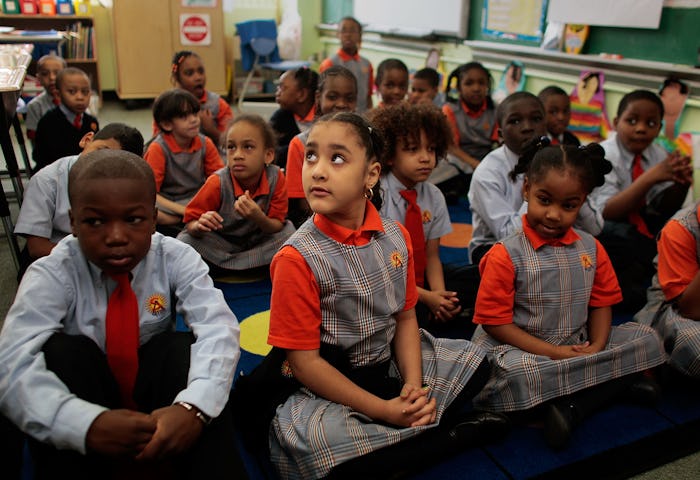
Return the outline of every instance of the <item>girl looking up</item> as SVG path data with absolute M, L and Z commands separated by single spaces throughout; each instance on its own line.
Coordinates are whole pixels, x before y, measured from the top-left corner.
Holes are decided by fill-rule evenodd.
M 326 114 L 344 111 L 351 112 L 355 111 L 358 95 L 358 87 L 355 75 L 348 69 L 342 66 L 331 66 L 320 75 L 316 97 L 316 117 Z M 298 227 L 308 218 L 310 212 L 302 185 L 302 167 L 304 159 L 304 149 L 308 134 L 308 130 L 294 137 L 289 144 L 286 169 L 288 183 L 289 211 L 290 220 Z
M 274 254 L 294 230 L 292 223 L 286 221 L 287 199 L 284 174 L 278 166 L 270 164 L 274 157 L 274 134 L 264 119 L 257 115 L 241 115 L 233 121 L 226 134 L 227 166 L 222 168 L 209 177 L 204 185 L 188 204 L 185 210 L 184 220 L 187 228 L 177 238 L 192 245 L 211 266 L 213 271 L 240 270 L 269 265 Z
M 548 402 L 545 411 L 545 439 L 554 449 L 566 446 L 573 429 L 590 413 L 615 401 L 630 400 L 652 405 L 658 398 L 658 385 L 640 373 L 664 362 L 665 355 L 659 338 L 651 328 L 632 322 L 613 327 L 611 306 L 621 301 L 622 295 L 610 260 L 601 244 L 588 233 L 572 228 L 580 209 L 593 188 L 604 184 L 604 175 L 612 169 L 598 143 L 586 147 L 560 146 L 545 147 L 529 158 L 525 155 L 514 169 L 514 173 L 526 172 L 522 193 L 528 205 L 520 229 L 497 243 L 486 255 L 480 264 L 481 282 L 477 298 L 474 322 L 480 325 L 474 333 L 473 341 L 487 350 L 492 364 L 491 379 L 475 400 L 475 406 L 498 412 L 522 411 Z
M 299 383 L 299 388 L 277 409 L 270 431 L 271 459 L 282 478 L 314 479 L 324 477 L 359 478 L 364 471 L 382 478 L 421 465 L 440 454 L 453 453 L 478 441 L 504 423 L 501 417 L 488 414 L 470 415 L 459 428 L 450 417 L 482 387 L 481 378 L 488 371 L 483 352 L 465 340 L 437 339 L 418 329 L 414 309 L 417 299 L 410 235 L 399 223 L 380 217 L 372 201 L 380 202 L 377 192 L 383 143 L 381 135 L 356 113 L 337 113 L 318 120 L 310 130 L 303 169 L 303 186 L 314 213 L 274 257 L 271 267 L 272 285 L 269 343 L 286 351 L 285 371 Z

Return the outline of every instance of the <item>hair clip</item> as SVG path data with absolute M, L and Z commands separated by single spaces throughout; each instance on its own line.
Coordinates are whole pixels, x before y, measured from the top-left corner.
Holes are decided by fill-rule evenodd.
M 176 61 L 172 63 L 172 72 L 176 74 L 178 70 L 180 65 L 184 60 L 186 58 L 191 55 L 181 54 L 177 59 Z
M 372 133 L 372 128 L 373 127 L 369 126 L 367 127 L 370 134 Z

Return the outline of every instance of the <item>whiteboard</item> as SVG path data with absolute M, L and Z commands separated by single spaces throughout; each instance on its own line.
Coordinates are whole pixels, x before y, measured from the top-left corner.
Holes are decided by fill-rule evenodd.
M 434 35 L 466 38 L 468 21 L 469 5 L 469 0 L 354 0 L 353 14 L 363 25 L 365 30 L 393 34 L 420 37 Z
M 550 22 L 571 23 L 589 25 L 658 29 L 660 24 L 661 12 L 664 0 L 586 0 L 585 5 L 579 0 L 550 0 L 547 20 Z

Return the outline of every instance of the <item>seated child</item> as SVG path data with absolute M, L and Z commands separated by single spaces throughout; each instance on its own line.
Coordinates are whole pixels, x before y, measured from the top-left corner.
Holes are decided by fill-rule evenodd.
M 602 214 L 605 224 L 599 239 L 608 252 L 619 279 L 624 301 L 620 308 L 627 312 L 637 312 L 646 303 L 646 291 L 655 272 L 653 260 L 657 253 L 654 237 L 669 218 L 681 208 L 692 182 L 693 168 L 688 157 L 675 152 L 670 154 L 654 142 L 660 131 L 664 112 L 663 103 L 655 93 L 644 90 L 637 90 L 625 95 L 620 102 L 614 124 L 617 135 L 601 143 L 606 152 L 606 156 L 613 164 L 612 172 L 606 176 L 606 183 L 592 195 L 592 199 Z
M 154 171 L 156 183 L 158 215 L 158 225 L 178 226 L 178 233 L 187 204 L 202 186 L 207 178 L 224 166 L 218 150 L 210 138 L 200 133 L 200 102 L 190 93 L 181 89 L 174 89 L 163 93 L 154 101 L 153 114 L 160 131 L 150 143 L 144 155 L 145 159 Z
M 342 112 L 320 118 L 310 129 L 303 171 L 303 185 L 314 213 L 277 253 L 271 265 L 272 285 L 269 343 L 285 352 L 284 373 L 298 382 L 298 388 L 277 408 L 270 430 L 271 460 L 282 478 L 362 478 L 370 471 L 375 478 L 386 478 L 416 468 L 489 439 L 495 431 L 503 431 L 504 418 L 488 414 L 471 414 L 460 424 L 460 411 L 481 388 L 489 366 L 483 362 L 484 353 L 466 340 L 438 339 L 418 329 L 414 309 L 417 299 L 410 234 L 398 223 L 381 217 L 369 199 L 381 203 L 381 196 L 373 193 L 378 185 L 383 144 L 381 135 L 358 114 Z
M 415 72 L 412 77 L 411 82 L 411 90 L 409 94 L 409 102 L 413 104 L 424 103 L 433 104 L 437 106 L 442 106 L 442 102 L 439 93 L 440 74 L 433 68 L 426 67 Z
M 459 66 L 448 78 L 448 90 L 454 78 L 457 80 L 457 88 L 459 92 L 459 103 L 447 102 L 441 107 L 453 132 L 454 140 L 448 150 L 447 161 L 440 164 L 429 178 L 445 195 L 449 203 L 456 203 L 459 197 L 464 195 L 468 192 L 473 170 L 477 167 L 483 158 L 498 145 L 498 125 L 496 119 L 496 108 L 491 96 L 493 81 L 491 74 L 481 63 L 472 62 Z
M 475 400 L 475 407 L 498 412 L 523 411 L 546 403 L 545 437 L 549 445 L 556 449 L 566 446 L 573 429 L 594 411 L 615 401 L 628 400 L 652 404 L 658 399 L 658 386 L 641 372 L 664 363 L 665 357 L 659 336 L 650 328 L 631 321 L 612 328 L 612 306 L 623 298 L 614 271 L 603 246 L 591 234 L 572 228 L 587 195 L 596 187 L 604 184 L 604 175 L 612 168 L 599 144 L 591 144 L 584 148 L 560 145 L 542 148 L 530 159 L 524 156 L 516 167 L 517 171 L 526 170 L 523 191 L 528 208 L 522 219 L 522 228 L 497 243 L 480 262 L 481 280 L 473 322 L 479 324 L 472 341 L 488 351 L 492 367 L 490 380 Z
M 274 134 L 264 119 L 256 115 L 240 115 L 231 123 L 226 135 L 227 166 L 222 168 L 209 177 L 204 185 L 186 206 L 184 218 L 186 229 L 178 235 L 178 239 L 193 246 L 212 267 L 214 271 L 243 270 L 270 264 L 274 254 L 294 231 L 292 223 L 286 220 L 288 202 L 284 174 L 278 166 L 271 164 L 274 157 Z
M 69 215 L 70 205 L 68 195 L 68 181 L 69 171 L 80 156 L 73 155 L 59 159 L 32 176 L 26 189 L 14 232 L 25 237 L 30 261 L 49 254 L 61 239 L 71 234 L 71 228 Z M 144 147 L 143 137 L 137 129 L 121 123 L 111 123 L 96 133 L 88 132 L 81 140 L 79 144 L 82 149 L 81 156 L 96 150 L 105 149 L 120 149 L 142 156 Z
M 676 371 L 700 380 L 700 223 L 700 203 L 696 203 L 691 206 L 680 210 L 663 228 L 658 236 L 658 271 L 647 294 L 648 299 L 647 306 L 635 315 L 635 320 L 652 327 L 661 335 L 669 357 L 669 363 Z
M 89 105 L 91 94 L 90 79 L 84 71 L 73 67 L 68 67 L 61 70 L 56 76 L 56 85 L 61 103 L 49 111 L 40 119 L 36 128 L 34 158 L 37 171 L 60 158 L 71 155 L 79 154 L 81 150 L 80 141 L 88 133 L 98 132 L 99 126 L 97 119 L 86 112 Z
M 316 117 L 326 114 L 343 111 L 355 111 L 358 90 L 356 78 L 351 71 L 342 66 L 331 66 L 320 74 L 318 89 L 316 93 Z M 289 219 L 298 227 L 309 217 L 310 213 L 302 185 L 301 174 L 304 161 L 304 150 L 308 134 L 308 130 L 297 135 L 290 141 L 286 165 L 287 186 L 289 201 Z
M 67 66 L 65 59 L 54 54 L 43 55 L 37 62 L 36 69 L 36 76 L 44 90 L 30 101 L 27 105 L 27 109 L 25 119 L 25 125 L 27 136 L 30 140 L 33 148 L 38 123 L 45 113 L 52 109 L 60 104 L 60 97 L 56 85 L 56 79 L 59 72 Z
M 212 140 L 215 145 L 219 146 L 223 140 L 226 129 L 233 117 L 232 109 L 226 101 L 216 93 L 206 90 L 206 75 L 202 59 L 197 53 L 190 51 L 179 51 L 174 54 L 171 67 L 171 81 L 174 86 L 185 90 L 191 93 L 199 100 L 200 106 L 199 112 L 200 124 L 200 131 Z M 157 121 L 154 125 L 153 136 L 158 133 Z
M 49 255 L 36 261 L 27 269 L 0 335 L 0 363 L 4 369 L 0 384 L 0 411 L 29 436 L 37 478 L 102 478 L 113 473 L 119 478 L 146 478 L 146 472 L 157 477 L 176 470 L 185 478 L 220 478 L 245 474 L 236 451 L 231 413 L 226 404 L 240 352 L 238 323 L 219 290 L 214 287 L 205 264 L 192 248 L 155 232 L 155 184 L 152 171 L 141 157 L 129 152 L 107 149 L 83 154 L 70 170 L 68 186 L 73 235 L 62 239 Z M 175 332 L 175 310 L 182 315 L 192 332 Z
M 275 164 L 284 169 L 287 161 L 287 153 L 289 144 L 296 135 L 308 130 L 316 115 L 316 95 L 319 75 L 313 70 L 305 67 L 284 72 L 280 77 L 275 97 L 280 108 L 271 115 L 269 122 L 276 135 L 276 143 Z
M 520 156 L 530 149 L 537 149 L 542 137 L 546 134 L 544 108 L 540 100 L 534 95 L 528 92 L 516 92 L 506 97 L 497 109 L 497 118 L 500 134 L 503 139 L 504 145 L 489 153 L 481 162 L 478 169 L 474 172 L 468 196 L 472 217 L 473 232 L 469 247 L 469 252 L 472 264 L 477 265 L 483 256 L 494 243 L 522 228 L 522 215 L 526 206 L 523 199 L 522 190 L 524 178 L 521 172 L 517 173 L 513 172 Z M 588 196 L 577 218 L 577 226 L 593 235 L 600 233 L 603 222 L 600 212 L 594 209 Z
M 441 323 L 453 319 L 460 311 L 460 300 L 455 291 L 446 289 L 446 280 L 439 254 L 440 238 L 453 230 L 444 197 L 437 187 L 426 181 L 439 159 L 444 157 L 451 140 L 451 133 L 444 115 L 434 104 L 411 105 L 405 102 L 398 105 L 373 110 L 370 114 L 371 124 L 384 136 L 386 147 L 380 194 L 382 198 L 381 215 L 402 223 L 409 232 L 412 242 L 419 305 L 416 309 L 419 323 L 429 329 L 428 319 Z M 460 282 L 451 282 L 454 286 Z
M 362 26 L 358 20 L 352 17 L 344 17 L 337 24 L 337 34 L 340 41 L 340 47 L 335 55 L 324 60 L 319 67 L 320 74 L 332 66 L 342 66 L 351 71 L 356 79 L 358 89 L 356 109 L 360 114 L 374 107 L 372 98 L 374 83 L 373 66 L 368 59 L 359 55 L 362 37 Z
M 567 130 L 571 116 L 571 103 L 569 95 L 562 89 L 556 86 L 547 86 L 537 95 L 544 105 L 546 118 L 547 134 L 552 145 L 562 144 L 578 146 L 580 142 L 574 134 Z
M 407 66 L 401 60 L 394 58 L 384 59 L 379 65 L 375 82 L 378 94 L 381 100 L 377 108 L 390 105 L 394 105 L 405 100 L 408 92 L 409 82 L 409 74 Z

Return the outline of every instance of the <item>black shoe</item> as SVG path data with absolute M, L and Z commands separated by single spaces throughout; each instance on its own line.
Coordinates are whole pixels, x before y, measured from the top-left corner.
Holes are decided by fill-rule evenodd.
M 643 375 L 641 378 L 630 385 L 626 393 L 626 398 L 628 398 L 630 402 L 644 406 L 653 407 L 657 405 L 660 397 L 660 388 L 656 381 Z
M 488 412 L 474 412 L 450 429 L 449 435 L 465 446 L 472 446 L 486 442 L 489 443 L 503 439 L 510 430 L 510 420 L 505 416 L 501 414 Z
M 547 407 L 544 423 L 544 433 L 546 442 L 552 449 L 559 450 L 565 447 L 569 441 L 573 430 L 577 423 L 577 416 L 575 404 L 567 403 L 550 403 Z

